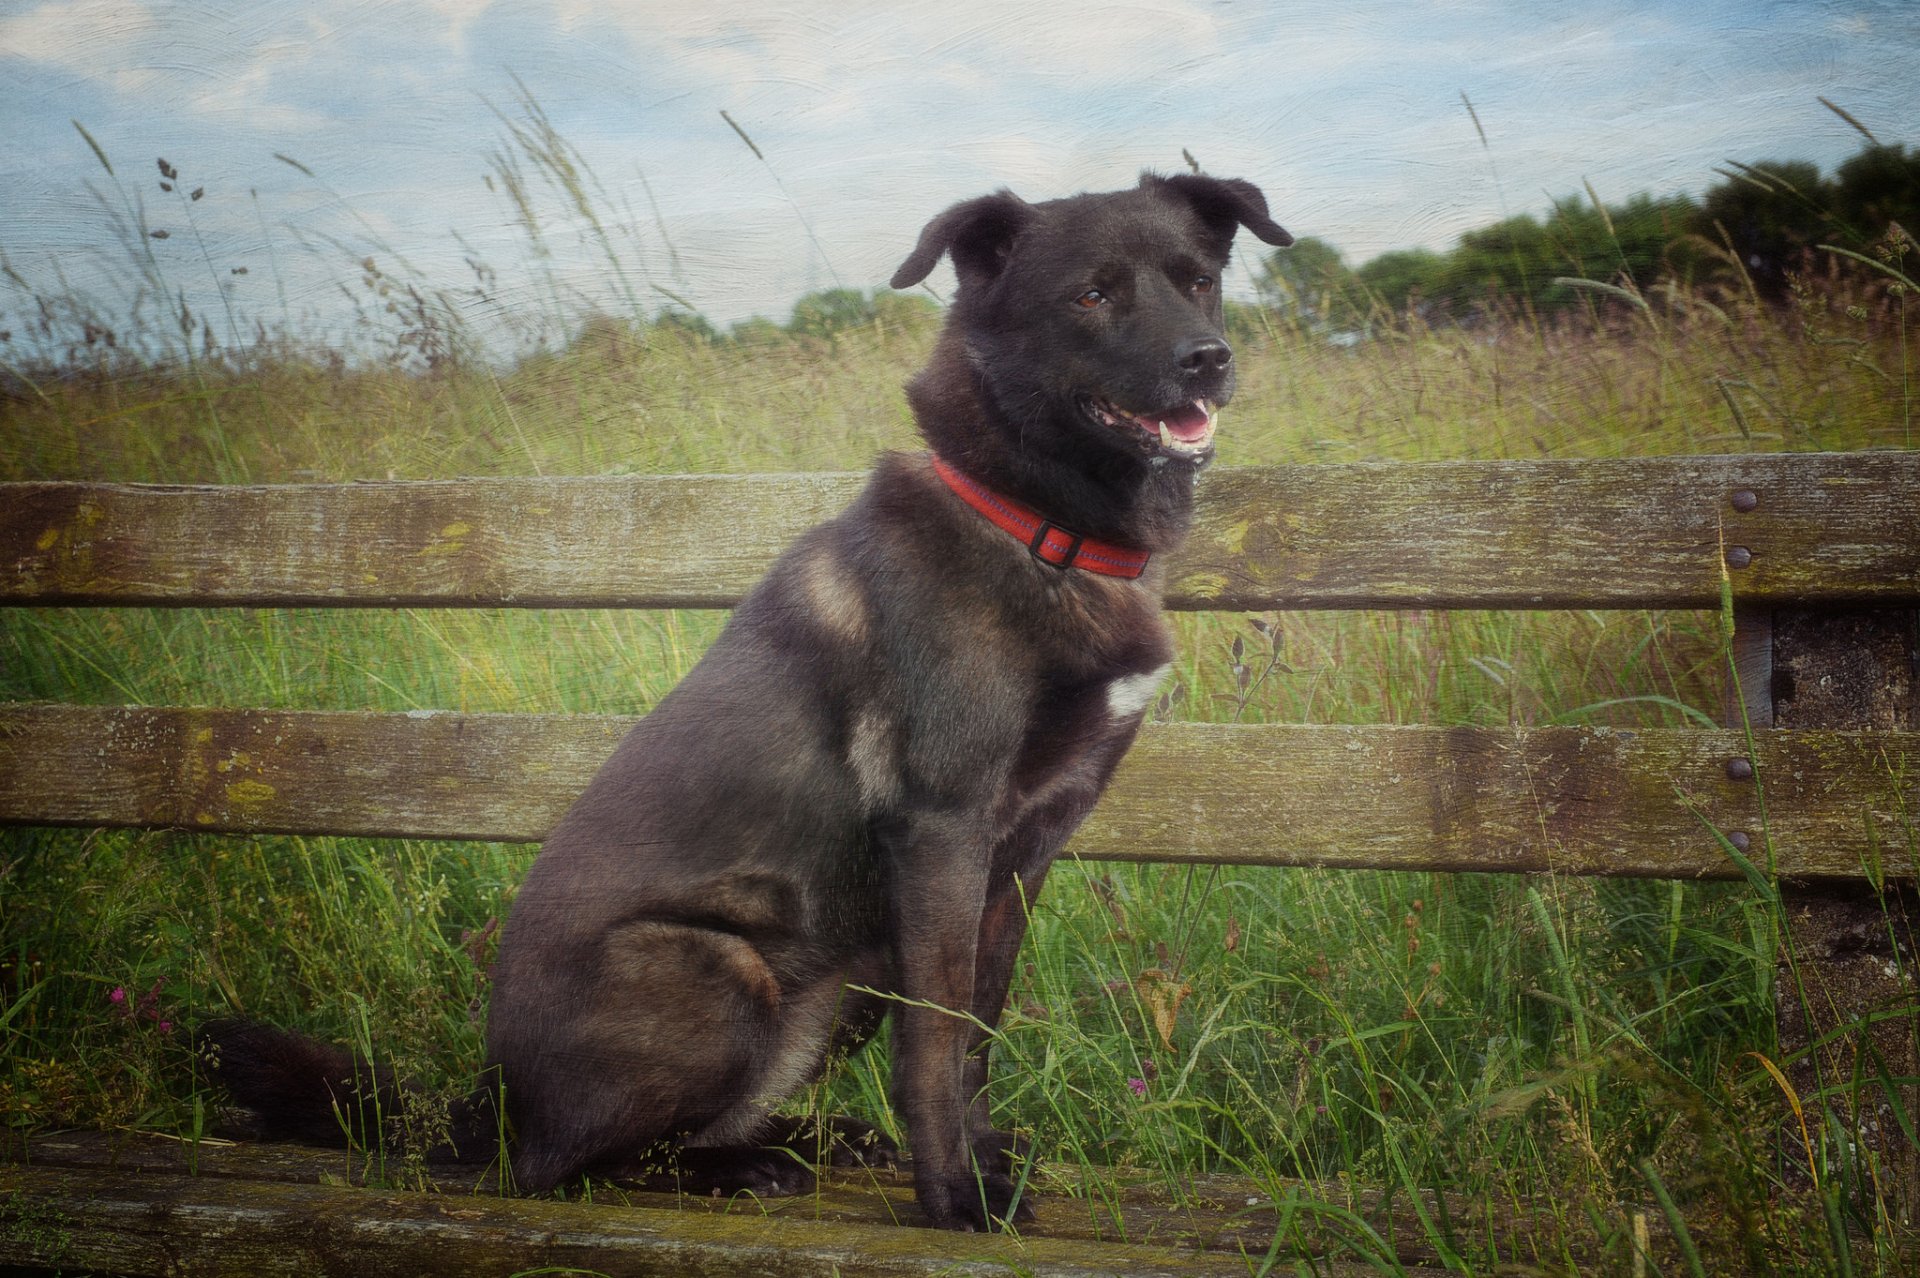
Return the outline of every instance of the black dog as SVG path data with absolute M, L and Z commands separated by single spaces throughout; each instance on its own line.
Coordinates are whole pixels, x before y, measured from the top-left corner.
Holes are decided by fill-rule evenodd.
M 665 1147 L 684 1185 L 794 1193 L 812 1180 L 793 1152 L 821 1135 L 840 1157 L 886 1162 L 893 1150 L 873 1128 L 843 1118 L 816 1134 L 770 1110 L 894 1015 L 893 1090 L 911 1145 L 918 1198 L 934 1225 L 973 1230 L 1032 1215 L 1011 1181 L 1012 1138 L 988 1120 L 985 1033 L 999 1018 L 1027 913 L 1058 850 L 1094 804 L 1136 731 L 1172 654 L 1160 611 L 1163 558 L 1188 529 L 1196 474 L 1211 457 L 1215 410 L 1233 393 L 1232 352 L 1223 338 L 1219 278 L 1239 226 L 1276 246 L 1292 242 L 1246 181 L 1148 175 L 1134 189 L 1030 204 L 1005 191 L 953 206 L 928 225 L 891 285 L 910 288 L 950 254 L 960 285 L 941 339 L 908 395 L 932 455 L 887 455 L 854 505 L 795 544 L 742 603 L 702 662 L 630 734 L 551 834 L 514 901 L 496 962 L 486 1046 L 499 1082 L 455 1106 L 453 1146 L 482 1153 L 498 1132 L 489 1098 L 504 1095 L 518 1187 L 543 1191 L 587 1169 L 634 1172 Z M 258 1024 L 226 1021 L 204 1031 L 218 1075 L 270 1133 L 323 1138 L 338 1131 L 335 1107 L 358 1104 L 347 1054 Z

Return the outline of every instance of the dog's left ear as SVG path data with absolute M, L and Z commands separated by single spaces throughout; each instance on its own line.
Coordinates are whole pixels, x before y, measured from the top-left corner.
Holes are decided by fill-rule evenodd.
M 930 274 L 943 254 L 951 253 L 961 284 L 984 283 L 999 273 L 1016 235 L 1034 218 L 1033 207 L 1006 189 L 963 202 L 944 211 L 924 228 L 915 249 L 893 275 L 889 285 L 898 291 L 919 283 Z
M 1148 173 L 1141 176 L 1140 187 L 1157 188 L 1187 199 L 1212 232 L 1228 243 L 1238 226 L 1243 226 L 1265 243 L 1281 247 L 1293 245 L 1294 237 L 1271 219 L 1265 197 L 1255 185 L 1242 179 L 1223 179 L 1197 174 L 1182 174 L 1166 177 Z

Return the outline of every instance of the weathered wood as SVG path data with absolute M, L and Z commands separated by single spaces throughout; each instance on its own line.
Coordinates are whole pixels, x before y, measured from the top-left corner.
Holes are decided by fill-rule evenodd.
M 1913 1009 L 1920 996 L 1920 898 L 1911 884 L 1868 882 L 1789 883 L 1781 891 L 1786 930 L 1776 969 L 1776 1019 L 1789 1079 L 1803 1099 L 1821 1098 L 1841 1118 L 1854 1151 L 1878 1164 L 1877 1183 L 1855 1181 L 1866 1198 L 1878 1194 L 1891 1217 L 1909 1229 L 1920 1228 L 1920 1156 L 1894 1109 L 1920 1116 L 1920 1049 L 1915 1046 Z M 1773 721 L 1783 729 L 1894 729 L 1920 727 L 1920 613 L 1900 610 L 1782 610 L 1773 617 Z M 1782 1131 L 1783 1165 L 1791 1178 L 1807 1165 L 1797 1122 Z M 1908 808 L 1905 837 L 1912 845 L 1917 808 Z M 1847 1161 L 1847 1152 L 1835 1151 L 1834 1164 Z
M 1659 877 L 1738 877 L 1717 831 L 1745 837 L 1749 859 L 1765 869 L 1768 831 L 1779 873 L 1810 878 L 1914 875 L 1911 814 L 1920 810 L 1920 732 L 1770 732 L 1757 735 L 1752 753 L 1735 730 L 1255 725 L 1150 725 L 1122 765 L 1114 785 L 1071 847 L 1085 858 L 1438 870 L 1537 871 Z M 31 705 L 0 707 L 0 822 L 528 841 L 539 840 L 634 720 L 622 717 L 430 713 L 386 714 Z
M 1655 1210 L 1650 1204 L 1593 1204 L 1606 1234 L 1594 1232 L 1592 1217 L 1571 1202 L 1549 1215 L 1427 1191 L 1391 1193 L 1345 1180 L 1257 1182 L 1225 1175 L 1187 1177 L 1176 1191 L 1143 1173 L 1090 1169 L 1085 1174 L 1101 1177 L 1096 1193 L 1076 1193 L 1074 1184 L 1055 1182 L 1042 1168 L 1035 1223 L 1022 1232 L 1035 1237 L 1135 1243 L 1263 1257 L 1282 1234 L 1279 1254 L 1355 1259 L 1356 1231 L 1302 1204 L 1327 1205 L 1359 1219 L 1404 1262 L 1425 1265 L 1441 1258 L 1425 1221 L 1449 1221 L 1448 1245 L 1469 1255 L 1497 1254 L 1512 1263 L 1615 1262 L 1627 1259 L 1634 1215 Z M 142 1132 L 68 1132 L 0 1138 L 0 1161 L 47 1168 L 365 1187 L 380 1169 L 364 1153 L 271 1143 L 185 1140 Z M 614 1189 L 617 1204 L 700 1213 L 724 1213 L 885 1226 L 919 1222 L 908 1173 L 828 1171 L 813 1193 L 774 1199 L 699 1197 Z M 498 1192 L 494 1168 L 435 1162 L 409 1171 L 443 1194 L 487 1197 Z M 1658 1262 L 1678 1257 L 1670 1231 L 1657 1219 L 1649 1223 L 1649 1251 Z
M 1725 690 L 1724 721 L 1729 728 L 1758 730 L 1774 727 L 1773 692 L 1772 626 L 1773 610 L 1765 606 L 1745 606 L 1733 609 L 1734 628 L 1730 643 L 1733 676 Z
M 965 1274 L 1089 1278 L 1116 1274 L 1245 1276 L 1248 1262 L 1236 1255 L 1148 1244 L 955 1233 L 881 1225 L 589 1203 L 502 1199 L 132 1172 L 0 1165 L 0 1264 L 104 1270 L 115 1274 L 180 1276 L 339 1275 L 363 1278 L 504 1274 L 564 1266 L 611 1276 L 660 1275 L 683 1278 L 779 1275 L 850 1278 Z M 1378 1270 L 1346 1262 L 1323 1262 L 1322 1272 L 1354 1276 Z
M 1687 608 L 1720 606 L 1723 571 L 1739 603 L 1774 600 L 1913 599 L 1920 593 L 1920 452 L 1342 465 L 1220 471 L 1206 477 L 1195 536 L 1180 561 L 1175 591 L 1181 607 Z
M 1397 464 L 1367 463 L 1216 470 L 1205 480 L 1195 533 L 1173 566 L 1170 608 L 1414 608 L 1718 607 L 1724 570 L 1740 603 L 1792 601 L 1913 601 L 1920 594 L 1920 452 Z M 733 604 L 793 536 L 843 507 L 863 481 L 854 474 L 511 479 L 329 485 L 185 487 L 41 482 L 0 485 L 0 602 L 20 604 L 586 606 L 717 607 Z

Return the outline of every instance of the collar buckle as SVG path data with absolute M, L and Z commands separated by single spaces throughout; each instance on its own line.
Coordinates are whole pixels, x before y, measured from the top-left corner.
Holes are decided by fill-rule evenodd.
M 1085 537 L 1043 518 L 1028 545 L 1031 556 L 1040 562 L 1063 572 L 1072 567 L 1082 548 Z M 1057 531 L 1070 539 L 1067 545 L 1063 550 L 1056 551 L 1047 541 L 1048 533 Z M 1061 557 L 1057 559 L 1050 557 L 1054 553 L 1059 553 Z

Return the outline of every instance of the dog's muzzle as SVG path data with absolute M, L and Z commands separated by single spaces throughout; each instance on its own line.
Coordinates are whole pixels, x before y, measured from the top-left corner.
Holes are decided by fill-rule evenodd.
M 1163 410 L 1147 413 L 1131 413 L 1106 400 L 1092 398 L 1086 402 L 1089 413 L 1099 422 L 1108 428 L 1131 433 L 1151 451 L 1190 459 L 1200 457 L 1211 450 L 1217 419 L 1217 407 L 1210 399 L 1198 398 Z

